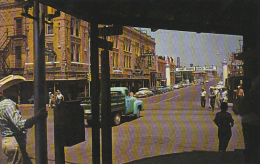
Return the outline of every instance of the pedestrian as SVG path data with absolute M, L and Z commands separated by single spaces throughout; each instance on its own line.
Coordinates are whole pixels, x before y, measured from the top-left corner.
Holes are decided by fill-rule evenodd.
M 205 109 L 206 101 L 206 92 L 204 88 L 202 88 L 201 95 L 201 107 L 204 107 Z
M 211 87 L 209 93 L 210 105 L 212 109 L 213 112 L 214 110 L 216 97 L 215 93 L 213 89 L 213 87 Z
M 222 102 L 221 105 L 221 111 L 217 113 L 216 112 L 216 116 L 214 120 L 215 124 L 218 126 L 218 130 L 219 146 L 219 152 L 225 152 L 226 150 L 231 137 L 232 136 L 231 127 L 233 127 L 234 123 L 234 121 L 230 113 L 226 111 L 228 110 L 228 104 L 226 102 Z
M 228 102 L 228 93 L 225 87 L 223 87 L 222 90 L 222 92 L 220 96 L 221 102 L 225 102 L 223 101 Z
M 49 91 L 49 106 L 51 109 L 52 105 L 52 100 L 54 96 L 51 91 L 50 93 Z
M 26 79 L 20 76 L 16 76 L 13 78 L 8 78 L 1 81 L 0 92 L 3 92 L 3 96 L 0 105 L 0 121 L 2 140 L 2 149 L 7 157 L 7 163 L 28 164 L 32 163 L 26 150 L 26 136 L 27 130 L 33 126 L 37 122 L 43 119 L 47 119 L 47 111 L 43 108 L 38 111 L 34 116 L 28 119 L 23 119 L 17 105 L 15 101 L 19 94 L 19 86 L 17 85 L 18 81 L 20 82 Z
M 58 106 L 60 104 L 63 99 L 64 101 L 64 96 L 62 94 L 59 90 L 57 90 L 56 103 Z
M 243 97 L 244 97 L 244 92 L 241 86 L 238 86 L 238 88 L 236 92 L 236 98 L 239 99 Z
M 216 95 L 216 100 L 218 107 L 219 108 L 220 108 L 221 102 L 221 95 L 220 97 L 221 93 L 221 89 L 218 89 L 218 91 Z
M 33 104 L 34 102 L 34 96 L 33 94 L 29 100 L 28 99 L 29 103 L 29 104 Z

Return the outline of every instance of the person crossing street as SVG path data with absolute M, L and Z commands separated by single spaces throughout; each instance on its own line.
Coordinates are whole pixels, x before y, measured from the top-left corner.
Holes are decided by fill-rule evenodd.
M 210 106 L 212 109 L 212 111 L 214 111 L 215 105 L 216 96 L 214 91 L 212 87 L 211 86 L 209 94 L 210 102 Z
M 201 107 L 205 108 L 206 102 L 206 92 L 204 88 L 202 88 L 201 95 Z

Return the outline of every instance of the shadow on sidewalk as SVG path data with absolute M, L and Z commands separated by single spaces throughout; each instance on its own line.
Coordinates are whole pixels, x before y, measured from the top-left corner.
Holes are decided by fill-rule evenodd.
M 236 151 L 222 152 L 202 151 L 196 151 L 180 153 L 171 154 L 152 157 L 142 159 L 134 161 L 125 164 L 244 164 L 244 159 L 243 150 L 234 150 Z

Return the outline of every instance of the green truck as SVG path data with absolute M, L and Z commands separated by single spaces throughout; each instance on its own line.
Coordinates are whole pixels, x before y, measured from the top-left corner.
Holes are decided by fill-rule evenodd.
M 140 111 L 143 111 L 143 102 L 135 97 L 131 97 L 128 88 L 124 87 L 112 87 L 110 88 L 111 94 L 111 116 L 112 116 L 111 120 L 112 120 L 114 125 L 120 125 L 122 116 L 133 116 L 137 118 L 141 117 L 140 116 Z M 81 100 L 81 106 L 83 106 L 85 119 L 87 120 L 88 125 L 92 126 L 92 118 L 91 99 L 89 98 L 80 98 L 80 97 L 77 99 Z M 100 112 L 101 114 L 101 110 L 100 108 Z M 100 106 L 101 108 L 101 103 Z

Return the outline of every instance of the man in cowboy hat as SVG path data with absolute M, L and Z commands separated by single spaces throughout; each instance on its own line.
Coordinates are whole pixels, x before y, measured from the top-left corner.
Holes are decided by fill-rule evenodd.
M 17 100 L 19 87 L 16 85 L 25 80 L 22 76 L 18 76 L 10 75 L 0 81 L 0 91 L 3 95 L 2 99 L 0 103 L 0 121 L 2 140 L 2 148 L 7 157 L 7 163 L 26 163 L 30 164 L 31 162 L 28 155 L 26 151 L 26 137 L 27 129 L 31 128 L 35 123 L 42 119 L 46 119 L 48 113 L 44 108 L 40 109 L 34 116 L 28 119 L 23 119 L 15 101 Z

